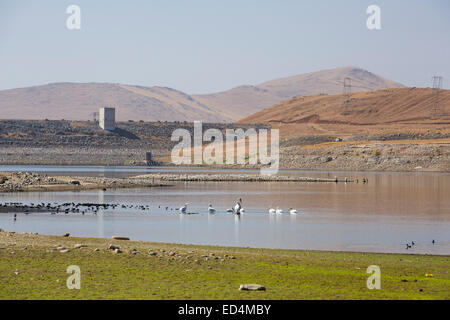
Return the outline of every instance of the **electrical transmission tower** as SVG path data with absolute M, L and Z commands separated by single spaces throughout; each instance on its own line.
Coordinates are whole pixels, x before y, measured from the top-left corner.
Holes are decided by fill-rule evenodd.
M 344 98 L 343 105 L 343 110 L 342 115 L 347 115 L 351 113 L 350 106 L 350 102 L 352 86 L 351 80 L 352 79 L 347 77 L 347 78 L 344 79 L 343 94 L 343 100 Z
M 442 111 L 440 107 L 440 92 L 442 88 L 443 84 L 443 77 L 439 76 L 435 76 L 432 78 L 433 84 L 433 89 L 434 105 L 433 103 L 431 118 L 434 119 L 438 119 L 443 115 Z

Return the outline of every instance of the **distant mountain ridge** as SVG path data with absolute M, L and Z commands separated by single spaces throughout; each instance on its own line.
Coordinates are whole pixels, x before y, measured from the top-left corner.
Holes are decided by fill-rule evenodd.
M 256 86 L 241 86 L 219 93 L 199 95 L 190 95 L 174 89 L 156 86 L 152 87 L 106 83 L 58 83 L 0 91 L 0 119 L 50 119 L 87 120 L 92 118 L 91 114 L 101 107 L 110 106 L 117 108 L 116 117 L 119 121 L 133 120 L 158 121 L 189 121 L 200 120 L 206 122 L 233 122 L 278 103 L 296 96 L 320 94 L 320 93 L 333 94 L 341 93 L 344 79 L 349 76 L 352 80 L 353 92 L 360 91 L 402 87 L 403 85 L 376 75 L 368 71 L 355 67 L 345 67 L 282 78 L 266 82 Z
M 337 94 L 342 93 L 344 79 L 348 77 L 352 79 L 352 92 L 390 88 L 404 87 L 402 84 L 389 80 L 363 69 L 355 67 L 344 67 L 282 78 L 266 82 L 256 86 L 242 86 L 220 93 L 205 95 L 195 95 L 194 97 L 203 104 L 224 110 L 227 116 L 235 120 L 239 119 L 296 96 L 300 96 L 322 94 Z

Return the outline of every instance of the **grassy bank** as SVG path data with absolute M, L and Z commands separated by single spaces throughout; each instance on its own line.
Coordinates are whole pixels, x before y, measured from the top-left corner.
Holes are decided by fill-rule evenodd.
M 299 251 L 212 247 L 95 239 L 18 234 L 0 232 L 0 299 L 450 299 L 449 256 L 429 256 Z M 70 290 L 65 286 L 68 275 L 65 271 L 69 265 L 78 265 L 81 269 L 81 290 Z M 367 290 L 366 283 L 368 276 L 366 270 L 369 265 L 378 265 L 381 269 L 381 290 Z M 268 290 L 259 292 L 244 292 L 238 290 L 240 284 L 257 283 L 265 286 Z M 115 253 L 107 248 L 111 244 L 119 245 L 122 253 Z M 63 246 L 71 251 L 63 253 L 56 246 Z M 75 244 L 82 244 L 88 247 L 74 249 Z M 131 254 L 134 249 L 140 253 Z M 157 254 L 150 256 L 149 251 Z

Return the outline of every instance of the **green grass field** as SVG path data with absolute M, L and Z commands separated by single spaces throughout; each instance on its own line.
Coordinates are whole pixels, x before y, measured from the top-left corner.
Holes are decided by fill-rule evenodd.
M 449 256 L 429 256 L 299 251 L 214 247 L 163 244 L 97 239 L 68 238 L 31 235 L 22 235 L 0 232 L 0 299 L 202 299 L 284 299 L 288 300 L 305 299 L 450 299 Z M 378 265 L 381 269 L 381 290 L 369 290 L 365 284 L 370 275 L 365 272 L 369 265 Z M 69 290 L 65 283 L 70 275 L 65 272 L 69 265 L 78 265 L 81 270 L 81 290 Z M 240 284 L 257 283 L 265 286 L 268 290 L 259 292 L 244 292 L 238 290 Z M 110 244 L 119 245 L 123 252 L 116 254 L 107 249 Z M 54 249 L 58 244 L 72 250 L 66 254 Z M 74 249 L 74 244 L 87 244 L 86 248 Z M 140 253 L 135 255 L 130 252 L 136 248 Z M 149 250 L 156 252 L 156 256 L 149 256 Z

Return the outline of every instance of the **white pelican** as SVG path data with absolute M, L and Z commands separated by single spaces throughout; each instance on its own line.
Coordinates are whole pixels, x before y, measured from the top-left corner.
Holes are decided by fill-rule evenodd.
M 239 213 L 243 212 L 241 203 L 242 201 L 241 197 L 237 202 L 234 208 L 234 212 L 237 214 L 241 214 Z
M 216 212 L 216 210 L 211 206 L 213 205 L 209 204 L 208 211 L 210 214 L 215 214 Z
M 290 207 L 289 212 L 291 215 L 296 215 L 297 214 L 297 210 L 296 210 L 292 208 L 291 209 Z
M 278 208 L 277 206 L 276 213 L 277 214 L 283 214 L 283 210 Z
M 276 212 L 276 210 L 272 208 L 269 209 L 269 214 L 275 214 Z
M 188 203 L 185 203 L 183 207 L 179 208 L 180 213 L 182 214 L 186 214 L 187 212 L 187 207 Z

